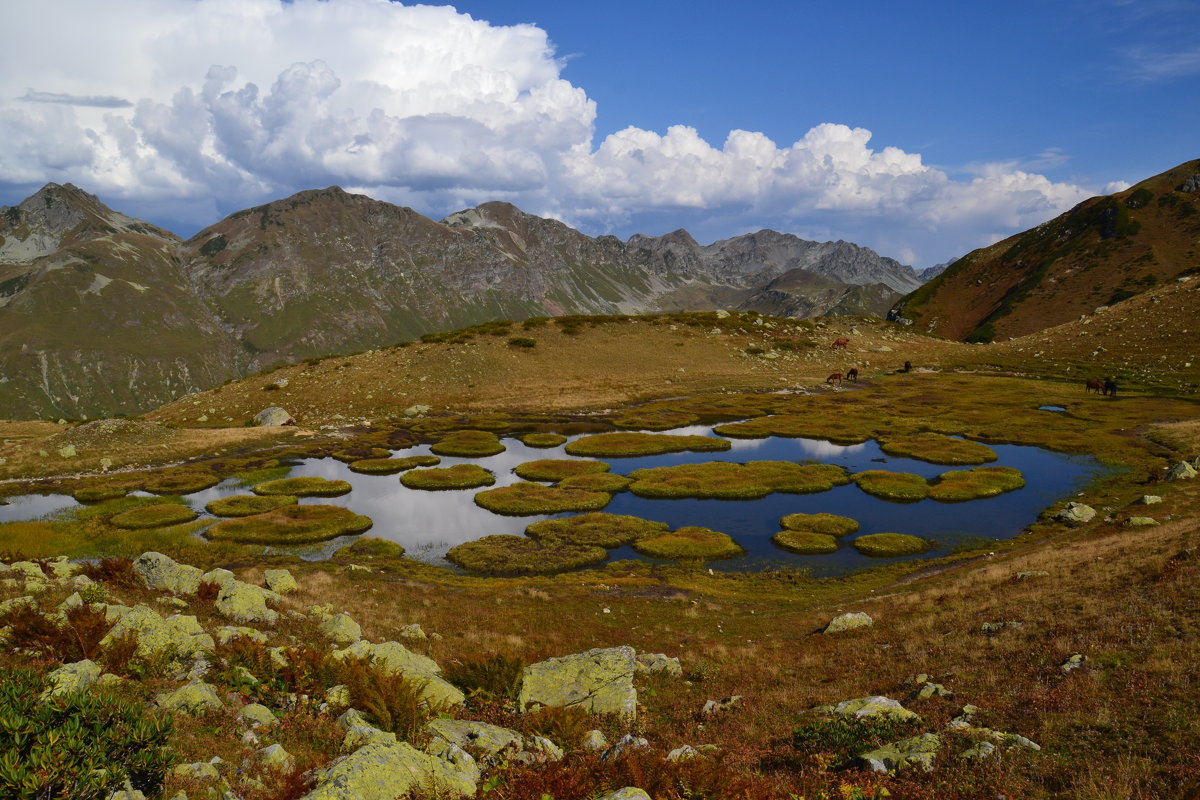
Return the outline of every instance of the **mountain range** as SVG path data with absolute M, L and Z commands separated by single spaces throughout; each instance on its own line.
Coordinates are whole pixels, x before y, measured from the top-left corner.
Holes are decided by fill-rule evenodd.
M 282 363 L 371 349 L 484 321 L 570 314 L 607 314 L 728 308 L 786 315 L 881 314 L 922 283 L 915 270 L 851 242 L 810 242 L 767 229 L 702 246 L 683 229 L 663 236 L 590 237 L 558 221 L 530 215 L 507 203 L 493 202 L 452 214 L 439 223 L 412 210 L 333 188 L 309 191 L 232 214 L 185 241 L 165 229 L 120 214 L 71 184 L 49 184 L 18 205 L 0 211 L 0 417 L 91 416 L 141 412 L 180 396 Z

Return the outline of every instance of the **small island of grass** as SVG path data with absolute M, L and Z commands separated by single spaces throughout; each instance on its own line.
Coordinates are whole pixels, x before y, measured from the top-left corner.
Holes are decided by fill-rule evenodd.
M 842 467 L 820 464 L 804 465 L 781 461 L 760 461 L 741 464 L 730 462 L 713 462 L 641 469 L 630 472 L 630 491 L 641 497 L 664 499 L 689 497 L 734 500 L 760 499 L 774 492 L 797 493 L 811 493 L 827 491 L 836 485 L 844 485 L 849 481 Z
M 527 446 L 535 448 L 553 448 L 561 445 L 567 441 L 567 437 L 556 433 L 537 432 L 525 434 L 520 437 L 520 441 Z
M 782 549 L 798 554 L 809 555 L 825 554 L 835 552 L 840 546 L 833 535 L 802 530 L 785 530 L 777 533 L 772 537 L 772 541 Z
M 534 483 L 522 482 L 511 485 L 484 491 L 475 495 L 475 503 L 488 511 L 506 516 L 520 516 L 548 514 L 576 511 L 596 511 L 605 507 L 612 500 L 609 493 L 575 489 L 566 489 Z
M 497 435 L 489 431 L 468 429 L 454 431 L 450 433 L 430 448 L 434 454 L 442 456 L 471 457 L 484 457 L 498 454 L 505 451 L 505 447 L 500 441 Z
M 205 506 L 206 510 L 215 516 L 228 517 L 242 517 L 265 513 L 289 505 L 297 504 L 298 500 L 296 496 L 286 495 L 235 495 L 211 501 Z
M 709 561 L 736 557 L 743 554 L 744 550 L 726 534 L 702 527 L 688 526 L 656 536 L 638 540 L 632 544 L 636 551 L 650 557 L 683 561 Z
M 925 432 L 902 437 L 892 438 L 881 442 L 880 446 L 882 451 L 892 456 L 910 458 L 936 464 L 955 465 L 965 465 L 982 464 L 997 460 L 998 456 L 994 450 L 978 442 L 947 436 L 939 433 Z
M 688 451 L 706 452 L 730 450 L 732 444 L 726 440 L 715 437 L 690 435 L 680 436 L 665 434 L 630 432 L 618 432 L 585 436 L 566 445 L 565 450 L 570 455 L 590 457 L 641 457 Z
M 526 528 L 526 536 L 547 544 L 564 544 L 596 546 L 611 549 L 630 544 L 638 540 L 663 534 L 669 532 L 669 526 L 665 523 L 648 520 L 633 516 L 597 512 L 557 519 L 552 519 L 533 523 Z
M 246 544 L 293 545 L 319 542 L 345 535 L 361 533 L 369 529 L 373 523 L 369 517 L 355 514 L 344 507 L 325 505 L 290 505 L 267 513 L 221 521 L 208 528 L 204 535 L 212 541 L 228 541 Z
M 147 478 L 142 487 L 145 491 L 161 495 L 183 495 L 190 494 L 210 488 L 218 484 L 220 479 L 211 472 L 191 471 L 185 472 L 165 473 L 151 476 Z
M 852 541 L 852 546 L 862 554 L 873 557 L 893 557 L 922 554 L 932 548 L 933 543 L 925 539 L 911 535 L 895 533 L 881 533 L 862 536 Z
M 926 498 L 929 494 L 929 486 L 926 480 L 920 476 L 909 473 L 900 473 L 883 470 L 869 470 L 849 476 L 861 490 L 871 495 L 891 502 L 906 503 L 917 502 Z
M 514 471 L 516 475 L 526 481 L 557 482 L 569 477 L 608 472 L 610 467 L 607 463 L 595 460 L 571 459 L 545 459 L 523 463 L 517 466 Z
M 372 458 L 353 461 L 348 464 L 348 468 L 353 472 L 372 475 L 390 475 L 420 467 L 428 467 L 435 466 L 441 462 L 440 457 L 429 455 L 419 455 L 400 458 Z
M 347 463 L 364 460 L 388 459 L 391 455 L 391 451 L 383 448 L 373 447 L 361 447 L 355 447 L 347 448 L 333 453 L 332 457 L 337 460 Z
M 349 493 L 352 489 L 351 483 L 343 480 L 330 480 L 315 476 L 303 476 L 273 480 L 258 484 L 252 487 L 251 491 L 258 495 L 289 495 L 299 497 L 335 497 Z
M 510 535 L 492 535 L 451 548 L 446 555 L 447 560 L 471 572 L 490 575 L 528 575 L 560 572 L 600 563 L 607 559 L 607 551 L 602 547 L 584 545 L 564 544 L 545 545 L 526 537 Z
M 614 493 L 625 491 L 632 482 L 630 478 L 621 475 L 609 473 L 592 473 L 565 478 L 556 484 L 556 488 L 567 489 L 582 489 L 601 492 Z
M 496 479 L 491 472 L 475 464 L 459 464 L 445 468 L 415 469 L 405 472 L 400 478 L 400 482 L 410 489 L 433 490 L 457 490 L 478 488 L 493 485 Z
M 848 517 L 827 513 L 806 514 L 802 513 L 795 513 L 784 516 L 780 521 L 781 527 L 786 530 L 799 531 L 805 531 L 833 536 L 843 536 L 857 532 L 860 526 L 856 520 Z
M 995 496 L 1024 487 L 1025 481 L 1021 471 L 1008 467 L 981 467 L 973 469 L 943 472 L 930 487 L 930 496 L 935 500 L 942 502 L 962 502 Z
M 197 518 L 198 513 L 187 505 L 168 503 L 141 507 L 117 514 L 110 518 L 110 523 L 116 527 L 127 529 L 145 529 L 163 527 L 189 522 Z

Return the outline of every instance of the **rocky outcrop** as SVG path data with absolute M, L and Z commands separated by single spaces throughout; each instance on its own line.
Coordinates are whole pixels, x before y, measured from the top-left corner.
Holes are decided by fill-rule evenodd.
M 196 596 L 203 573 L 198 568 L 188 565 L 181 565 L 166 555 L 155 552 L 146 552 L 133 561 L 133 568 L 148 589 L 163 590 L 179 595 Z
M 369 744 L 318 773 L 314 790 L 304 796 L 301 800 L 391 800 L 417 789 L 431 797 L 466 797 L 476 794 L 476 782 L 472 777 L 445 761 L 421 752 L 404 742 Z
M 595 649 L 582 653 L 547 660 L 524 668 L 518 706 L 524 709 L 539 705 L 553 707 L 578 707 L 593 713 L 609 713 L 631 718 L 636 714 L 637 693 L 633 685 L 633 677 L 637 670 L 635 652 L 632 647 L 624 646 L 608 649 Z

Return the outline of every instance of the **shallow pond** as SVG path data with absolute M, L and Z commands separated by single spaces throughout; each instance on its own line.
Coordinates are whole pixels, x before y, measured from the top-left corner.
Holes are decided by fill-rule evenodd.
M 928 499 L 915 503 L 893 503 L 867 495 L 852 483 L 818 494 L 775 494 L 753 501 L 643 499 L 626 492 L 616 494 L 604 511 L 662 521 L 673 527 L 699 525 L 728 533 L 747 551 L 743 557 L 710 563 L 712 569 L 740 571 L 782 566 L 810 568 L 815 576 L 839 575 L 879 563 L 848 546 L 856 536 L 882 532 L 908 533 L 936 541 L 938 546 L 924 557 L 948 554 L 959 545 L 1012 537 L 1036 519 L 1041 510 L 1082 488 L 1103 470 L 1092 457 L 1059 454 L 1033 447 L 992 445 L 1000 459 L 994 465 L 1015 467 L 1024 473 L 1027 487 L 992 498 L 949 504 Z M 528 524 L 549 516 L 506 517 L 493 514 L 473 504 L 475 490 L 429 491 L 405 489 L 397 475 L 375 476 L 354 473 L 342 462 L 330 458 L 302 460 L 289 475 L 349 480 L 354 491 L 339 498 L 304 498 L 300 502 L 340 504 L 374 519 L 371 535 L 401 543 L 412 557 L 443 565 L 448 548 L 490 534 L 522 534 Z M 845 446 L 819 440 L 776 438 L 731 441 L 732 450 L 715 453 L 680 453 L 649 457 L 605 459 L 619 475 L 647 467 L 718 461 L 743 462 L 761 460 L 816 461 L 844 466 L 851 473 L 875 468 L 914 473 L 928 478 L 956 468 L 884 455 L 876 442 Z M 770 541 L 782 516 L 793 513 L 827 512 L 850 517 L 861 523 L 858 533 L 842 538 L 842 548 L 830 555 L 802 556 L 779 549 Z M 498 487 L 519 481 L 512 470 L 522 462 L 550 458 L 569 458 L 561 448 L 529 448 L 516 439 L 505 439 L 506 452 L 485 458 L 442 457 L 441 467 L 473 462 L 493 472 Z M 76 505 L 70 497 L 54 495 L 13 498 L 13 505 L 0 506 L 0 519 L 28 519 Z M 219 486 L 187 496 L 187 501 L 203 514 L 204 504 L 219 497 L 247 493 L 249 488 L 235 480 L 226 480 Z M 323 559 L 355 537 L 346 537 L 292 551 L 308 559 Z M 610 559 L 647 559 L 627 547 L 610 551 Z M 691 426 L 670 433 L 712 435 L 711 427 Z M 399 452 L 403 456 L 429 453 L 428 445 Z

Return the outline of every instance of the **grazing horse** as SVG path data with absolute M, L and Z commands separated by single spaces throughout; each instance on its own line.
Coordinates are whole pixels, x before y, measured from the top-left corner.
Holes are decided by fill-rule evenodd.
M 857 382 L 858 376 L 858 372 L 857 368 L 850 368 L 847 372 L 845 376 L 846 380 Z
M 828 384 L 830 384 L 836 381 L 837 383 L 841 384 L 843 379 L 843 373 L 837 372 L 830 375 L 825 382 Z
M 834 349 L 846 349 L 850 342 L 849 338 L 843 337 L 839 337 L 832 343 L 831 348 Z
M 1104 393 L 1104 385 L 1100 380 L 1094 379 L 1090 379 L 1086 381 L 1085 389 L 1085 393 L 1089 393 L 1093 392 L 1098 393 Z
M 1106 378 L 1103 384 L 1103 394 L 1114 399 L 1116 398 L 1118 388 L 1116 382 L 1111 378 Z

